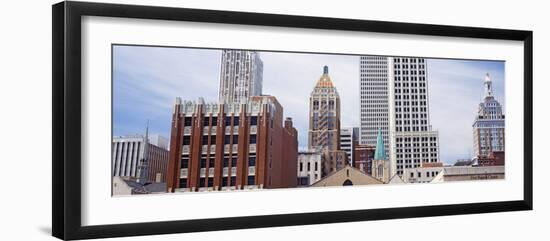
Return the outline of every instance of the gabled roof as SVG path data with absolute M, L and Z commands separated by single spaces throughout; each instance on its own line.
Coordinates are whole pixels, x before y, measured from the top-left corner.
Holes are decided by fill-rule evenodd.
M 383 184 L 383 182 L 367 174 L 360 171 L 359 169 L 347 165 L 339 170 L 338 170 L 331 173 L 325 177 L 318 181 L 310 185 L 314 187 L 331 186 L 343 186 L 344 182 L 349 180 L 352 185 L 366 185 L 379 184 Z
M 405 181 L 398 175 L 396 174 L 392 177 L 391 178 L 388 183 L 391 184 L 405 184 Z

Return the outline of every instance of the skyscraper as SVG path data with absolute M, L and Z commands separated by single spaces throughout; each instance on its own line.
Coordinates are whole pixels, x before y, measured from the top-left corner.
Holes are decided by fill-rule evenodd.
M 340 150 L 340 99 L 337 91 L 330 78 L 328 67 L 324 65 L 322 77 L 317 82 L 310 96 L 309 124 L 308 139 L 308 146 L 310 150 L 314 150 L 321 151 L 322 155 L 321 166 L 321 176 L 323 177 L 342 168 L 348 163 L 347 158 L 347 152 Z
M 431 130 L 429 119 L 429 111 L 427 77 L 427 65 L 424 58 L 400 57 L 362 56 L 360 60 L 360 95 L 361 117 L 361 144 L 375 145 L 377 137 L 376 133 L 379 128 L 384 142 L 386 155 L 389 157 L 391 165 L 391 175 L 397 174 L 402 175 L 405 168 L 412 168 L 419 167 L 424 163 L 438 162 L 439 155 L 438 132 Z
M 220 78 L 219 99 L 220 103 L 246 103 L 251 96 L 260 96 L 262 93 L 263 71 L 263 63 L 258 53 L 253 51 L 237 50 L 223 50 L 222 53 Z
M 328 67 L 324 66 L 322 77 L 317 82 L 310 96 L 309 124 L 308 141 L 308 145 L 309 149 L 317 149 L 340 150 L 340 141 L 339 137 L 340 133 L 340 99 L 337 91 L 332 82 L 328 73 Z
M 492 82 L 488 73 L 485 76 L 484 84 L 485 92 L 483 100 L 479 105 L 478 112 L 473 124 L 474 153 L 476 157 L 488 157 L 493 152 L 503 152 L 505 149 L 505 115 L 503 114 L 502 107 L 499 102 L 495 99 L 493 95 Z

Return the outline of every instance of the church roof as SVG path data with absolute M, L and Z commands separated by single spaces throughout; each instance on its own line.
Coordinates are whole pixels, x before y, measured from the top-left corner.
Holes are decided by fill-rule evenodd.
M 385 152 L 385 148 L 381 130 L 381 128 L 379 128 L 378 131 L 377 141 L 374 158 L 376 160 L 387 160 Z
M 316 182 L 310 185 L 313 187 L 334 186 L 343 186 L 347 182 L 353 185 L 366 185 L 379 184 L 383 184 L 383 182 L 367 174 L 360 171 L 359 169 L 347 165 L 339 170 L 333 172 Z

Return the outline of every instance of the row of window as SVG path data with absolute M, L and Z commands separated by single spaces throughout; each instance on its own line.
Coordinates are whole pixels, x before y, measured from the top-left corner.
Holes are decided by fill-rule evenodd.
M 210 177 L 211 178 L 200 178 L 199 181 L 198 187 L 213 187 L 214 183 L 214 178 Z M 223 177 L 222 180 L 222 185 L 223 187 L 232 186 L 236 186 L 236 177 Z M 179 184 L 179 188 L 188 188 L 187 181 L 189 180 L 186 178 L 181 178 Z M 247 180 L 247 185 L 256 185 L 255 178 L 255 176 L 248 176 L 246 182 Z
M 200 161 L 200 168 L 214 168 L 215 166 L 215 159 L 213 158 L 207 158 L 203 156 Z M 231 157 L 225 156 L 223 160 L 223 166 L 224 168 L 229 167 L 236 167 L 237 165 L 237 158 L 235 157 Z M 181 159 L 180 168 L 185 169 L 185 168 L 189 168 L 189 157 L 185 157 Z M 256 157 L 255 155 L 251 155 L 248 159 L 248 167 L 251 167 L 256 166 Z M 231 166 L 229 165 L 231 162 Z M 207 165 L 208 162 L 208 167 Z

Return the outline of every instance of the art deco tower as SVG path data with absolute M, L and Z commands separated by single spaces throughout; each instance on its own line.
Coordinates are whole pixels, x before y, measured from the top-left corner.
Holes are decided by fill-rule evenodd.
M 487 157 L 492 152 L 505 150 L 505 115 L 503 114 L 502 107 L 498 101 L 494 98 L 493 94 L 492 83 L 489 74 L 486 74 L 484 82 L 485 92 L 483 100 L 479 105 L 478 112 L 473 124 L 474 153 L 476 157 Z
M 262 93 L 263 71 L 263 63 L 258 53 L 253 51 L 235 50 L 223 50 L 222 53 L 220 78 L 219 99 L 220 103 L 226 103 L 230 104 L 235 103 L 244 103 L 248 102 L 250 96 L 260 96 Z
M 323 74 L 316 84 L 310 96 L 309 124 L 308 141 L 309 149 L 324 149 L 332 151 L 339 150 L 340 119 L 340 99 L 338 93 L 331 80 L 329 74 L 328 67 L 324 66 Z
M 414 168 L 419 167 L 424 163 L 439 162 L 439 147 L 437 131 L 432 131 L 429 119 L 427 64 L 424 58 L 369 56 L 361 56 L 360 61 L 360 76 L 361 144 L 375 145 L 377 141 L 377 129 L 381 130 L 386 152 L 391 164 L 391 175 L 397 174 L 402 175 L 405 168 Z

